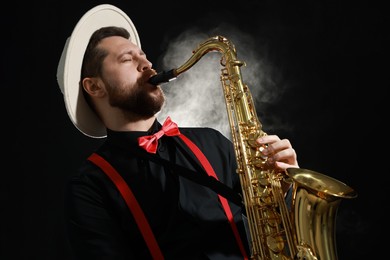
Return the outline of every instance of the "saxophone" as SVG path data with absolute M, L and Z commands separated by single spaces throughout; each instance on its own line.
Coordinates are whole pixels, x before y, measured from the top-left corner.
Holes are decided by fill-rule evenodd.
M 267 158 L 260 153 L 263 148 L 256 143 L 256 139 L 267 134 L 262 129 L 262 125 L 257 116 L 250 90 L 247 85 L 243 83 L 241 68 L 245 63 L 237 59 L 235 46 L 226 38 L 221 35 L 209 38 L 198 46 L 193 52 L 192 56 L 180 67 L 167 71 L 163 71 L 152 77 L 149 82 L 155 85 L 168 82 L 189 69 L 201 59 L 208 52 L 216 51 L 222 54 L 220 65 L 222 66 L 220 78 L 223 90 L 237 163 L 237 172 L 240 178 L 250 234 L 251 259 L 289 259 L 330 260 L 337 259 L 335 232 L 335 221 L 338 207 L 341 199 L 357 197 L 357 193 L 347 185 L 335 179 L 317 172 L 300 168 L 290 168 L 282 173 L 266 162 Z M 282 188 L 283 182 L 292 184 L 292 193 L 291 200 L 288 204 Z

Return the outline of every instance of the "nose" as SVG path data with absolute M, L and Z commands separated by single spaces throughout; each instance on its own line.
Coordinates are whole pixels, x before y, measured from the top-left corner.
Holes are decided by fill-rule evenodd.
M 151 69 L 153 64 L 145 57 L 141 57 L 139 61 L 139 70 L 142 71 L 148 70 Z

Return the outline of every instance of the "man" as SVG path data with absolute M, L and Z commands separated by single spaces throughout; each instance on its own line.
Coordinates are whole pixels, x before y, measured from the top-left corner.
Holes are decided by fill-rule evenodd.
M 69 116 L 76 127 L 87 136 L 95 138 L 106 138 L 105 142 L 82 164 L 78 172 L 67 185 L 65 210 L 70 243 L 76 259 L 246 259 L 250 256 L 249 235 L 246 229 L 245 208 L 237 198 L 241 190 L 233 144 L 218 131 L 208 128 L 175 128 L 176 124 L 169 118 L 162 124 L 156 120 L 156 114 L 163 106 L 165 98 L 162 88 L 149 83 L 150 78 L 156 74 L 141 47 L 136 29 L 129 18 L 119 9 L 110 5 L 101 5 L 92 9 L 82 17 L 65 46 L 58 69 L 58 81 L 62 91 Z M 258 139 L 259 145 L 269 145 L 263 152 L 269 162 L 282 171 L 289 167 L 298 167 L 295 151 L 288 140 L 280 140 L 278 136 L 270 135 Z

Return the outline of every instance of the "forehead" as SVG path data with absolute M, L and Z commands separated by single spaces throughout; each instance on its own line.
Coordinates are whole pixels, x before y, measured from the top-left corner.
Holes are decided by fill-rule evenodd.
M 105 38 L 101 41 L 99 45 L 110 53 L 121 53 L 124 51 L 134 51 L 139 50 L 139 47 L 128 39 L 118 36 L 112 36 Z

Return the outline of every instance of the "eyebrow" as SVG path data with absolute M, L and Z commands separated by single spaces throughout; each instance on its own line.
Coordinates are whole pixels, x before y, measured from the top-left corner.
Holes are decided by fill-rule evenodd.
M 129 55 L 133 56 L 134 54 L 134 50 L 126 50 L 124 51 L 120 53 L 119 52 L 118 58 L 124 57 L 123 56 L 128 54 Z M 146 55 L 144 51 L 142 50 L 140 50 L 139 53 L 141 55 Z
M 128 55 L 133 55 L 134 53 L 134 51 L 130 50 L 124 50 L 126 51 L 121 51 L 123 52 L 119 53 L 118 57 L 120 58 L 124 56 L 125 55 L 130 54 Z

